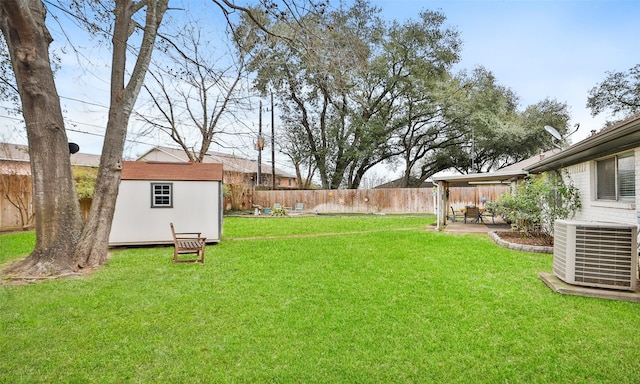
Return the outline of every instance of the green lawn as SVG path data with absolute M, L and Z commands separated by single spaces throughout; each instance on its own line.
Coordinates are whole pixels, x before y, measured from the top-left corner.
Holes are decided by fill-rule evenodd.
M 225 218 L 223 242 L 207 248 L 206 265 L 171 264 L 171 247 L 141 248 L 115 251 L 107 265 L 95 274 L 82 279 L 51 281 L 24 286 L 0 287 L 0 383 L 74 382 L 123 383 L 249 382 L 358 383 L 637 383 L 640 373 L 640 305 L 631 303 L 560 295 L 550 290 L 537 278 L 540 271 L 551 271 L 552 256 L 501 249 L 485 235 L 455 235 L 424 230 L 434 218 L 385 216 L 339 218 L 322 216 L 289 218 Z M 0 263 L 28 253 L 33 243 L 33 233 L 0 235 Z M 321 232 L 317 237 L 303 236 Z

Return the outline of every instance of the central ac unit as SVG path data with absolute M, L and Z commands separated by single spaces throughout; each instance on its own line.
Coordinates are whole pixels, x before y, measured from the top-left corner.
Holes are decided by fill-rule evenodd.
M 555 276 L 569 284 L 614 289 L 635 291 L 638 283 L 638 260 L 637 237 L 638 229 L 636 225 L 614 223 L 561 220 L 556 220 L 554 227 L 554 248 L 553 269 Z

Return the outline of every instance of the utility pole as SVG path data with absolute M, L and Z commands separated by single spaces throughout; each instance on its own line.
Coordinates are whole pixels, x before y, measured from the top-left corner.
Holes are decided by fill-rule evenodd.
M 257 187 L 261 185 L 261 153 L 264 147 L 264 139 L 262 136 L 262 101 L 260 101 L 259 106 L 259 132 L 256 144 L 256 148 L 258 151 L 257 178 L 256 183 Z
M 276 190 L 275 171 L 275 140 L 274 117 L 274 109 L 273 92 L 271 92 L 271 136 L 272 142 L 271 140 L 272 170 L 272 190 Z

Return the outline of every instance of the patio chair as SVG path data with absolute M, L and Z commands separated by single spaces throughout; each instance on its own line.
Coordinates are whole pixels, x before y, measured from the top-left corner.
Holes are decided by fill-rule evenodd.
M 471 223 L 477 223 L 482 222 L 482 220 L 481 213 L 479 208 L 475 206 L 467 206 L 464 215 L 464 223 L 466 224 L 470 220 Z
M 480 218 L 481 220 L 484 224 L 484 219 L 490 217 L 492 221 L 492 224 L 495 224 L 495 217 L 496 215 L 492 212 L 488 210 L 485 209 L 482 213 L 481 211 Z
M 462 213 L 460 212 L 459 211 L 456 215 L 456 212 L 453 207 L 450 207 L 451 213 L 452 214 L 446 217 L 453 222 L 456 222 L 458 218 L 461 219 L 464 217 Z
M 302 213 L 304 206 L 304 204 L 302 203 L 296 203 L 295 208 L 294 212 L 295 211 L 297 213 Z
M 197 263 L 198 262 L 204 264 L 204 255 L 206 242 L 206 238 L 201 236 L 201 232 L 175 232 L 173 223 L 170 223 L 170 226 L 173 238 L 174 246 L 174 254 L 173 261 L 174 263 L 185 262 Z M 198 258 L 184 259 L 180 259 L 179 256 L 184 254 L 195 254 Z

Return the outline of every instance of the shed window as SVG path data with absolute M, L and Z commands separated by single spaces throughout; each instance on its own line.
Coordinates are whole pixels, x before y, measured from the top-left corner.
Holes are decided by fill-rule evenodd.
M 616 156 L 596 161 L 596 198 L 599 200 L 635 200 L 635 160 L 633 154 Z
M 173 202 L 172 183 L 151 183 L 151 208 L 170 208 L 173 206 Z

